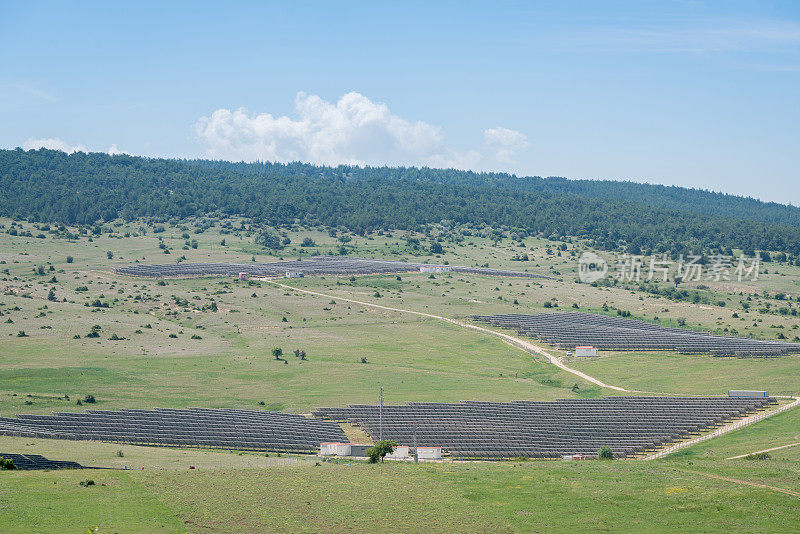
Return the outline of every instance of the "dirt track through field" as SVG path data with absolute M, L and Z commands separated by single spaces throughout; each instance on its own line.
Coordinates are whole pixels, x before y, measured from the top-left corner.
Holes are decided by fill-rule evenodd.
M 791 447 L 800 446 L 800 442 L 796 442 L 798 443 L 793 443 L 762 450 L 756 451 L 753 452 L 726 458 L 726 460 L 731 460 L 745 458 L 748 456 L 753 455 L 759 454 L 766 453 Z
M 607 384 L 578 370 L 569 367 L 556 357 L 550 354 L 543 348 L 527 340 L 515 337 L 511 335 L 461 321 L 429 313 L 386 306 L 344 297 L 298 288 L 268 279 L 261 279 L 282 288 L 320 297 L 348 302 L 364 306 L 390 311 L 432 318 L 470 329 L 499 338 L 508 344 L 529 353 L 541 356 L 557 367 L 598 386 L 626 393 L 649 393 L 644 391 L 626 389 L 621 387 Z M 757 414 L 724 426 L 710 434 L 704 435 L 689 441 L 677 444 L 645 458 L 650 459 L 662 457 L 677 450 L 728 432 L 735 430 L 794 407 L 800 405 L 800 397 L 796 397 L 793 402 L 765 414 Z M 715 477 L 732 482 L 761 487 L 794 496 L 800 495 L 793 491 L 722 477 Z
M 723 481 L 759 488 L 777 492 L 794 497 L 800 497 L 800 492 L 788 489 L 739 479 L 712 474 L 688 469 L 678 469 L 678 471 L 689 473 Z
M 432 318 L 481 332 L 499 338 L 508 344 L 532 354 L 540 355 L 559 368 L 598 386 L 621 392 L 636 393 L 642 393 L 635 390 L 630 390 L 617 386 L 606 384 L 599 380 L 582 372 L 567 366 L 556 357 L 550 354 L 543 348 L 529 341 L 522 339 L 497 331 L 438 315 L 376 304 L 310 290 L 301 289 L 264 278 L 264 281 L 283 288 L 307 294 L 331 299 L 335 299 L 384 310 L 417 315 Z

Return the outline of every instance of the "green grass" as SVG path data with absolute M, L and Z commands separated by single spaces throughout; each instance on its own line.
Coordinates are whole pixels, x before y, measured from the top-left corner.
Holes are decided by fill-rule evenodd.
M 733 389 L 767 390 L 771 395 L 788 395 L 798 393 L 799 385 L 797 379 L 800 375 L 800 354 L 776 358 L 751 358 L 747 359 L 723 358 L 701 355 L 684 355 L 672 353 L 642 352 L 638 353 L 611 353 L 599 358 L 571 359 L 570 365 L 609 384 L 624 384 L 628 388 L 651 392 L 694 394 L 724 394 Z
M 122 471 L 67 470 L 56 472 L 0 472 L 0 485 L 4 489 L 0 494 L 0 531 L 8 533 L 51 532 L 86 532 L 92 526 L 98 527 L 98 532 L 183 532 L 185 527 L 170 508 L 163 504 L 139 478 L 130 473 Z M 95 480 L 95 485 L 84 487 L 78 483 L 87 479 Z
M 800 442 L 800 409 L 795 408 L 732 433 L 701 443 L 673 455 L 696 459 L 710 458 L 715 459 L 722 459 L 772 448 L 793 443 Z M 769 452 L 771 459 L 800 462 L 800 446 Z M 770 466 L 770 460 L 760 465 Z M 746 460 L 730 460 L 734 462 L 742 462 Z
M 4 532 L 54 531 L 84 531 L 88 525 L 99 525 L 100 531 L 219 532 L 265 531 L 276 532 L 373 532 L 377 530 L 408 532 L 573 532 L 577 531 L 650 532 L 698 531 L 705 532 L 786 532 L 800 529 L 799 499 L 775 491 L 712 478 L 708 474 L 788 488 L 797 478 L 796 464 L 775 463 L 766 477 L 758 478 L 747 465 L 708 460 L 701 464 L 684 461 L 638 462 L 561 462 L 406 464 L 322 463 L 249 468 L 214 468 L 83 472 L 0 473 L 0 482 L 11 489 L 1 495 L 0 530 Z M 83 489 L 77 482 L 92 477 L 98 485 Z
M 293 244 L 276 256 L 255 246 L 247 232 L 221 233 L 219 225 L 197 234 L 192 224 L 167 226 L 164 233 L 122 237 L 146 224 L 137 221 L 88 240 L 38 239 L 0 235 L 0 415 L 86 409 L 75 402 L 89 393 L 98 398 L 94 408 L 207 406 L 281 410 L 303 413 L 315 407 L 374 402 L 381 385 L 387 402 L 579 398 L 610 394 L 495 338 L 432 319 L 346 303 L 344 297 L 450 317 L 497 313 L 539 313 L 547 301 L 559 305 L 547 311 L 621 309 L 648 320 L 674 326 L 682 318 L 692 328 L 710 331 L 732 330 L 766 339 L 793 338 L 800 329 L 796 318 L 758 311 L 767 305 L 796 307 L 800 268 L 774 264 L 756 283 L 710 283 L 703 293 L 727 306 L 698 306 L 619 288 L 592 287 L 574 282 L 578 247 L 573 243 L 558 257 L 553 241 L 527 237 L 524 248 L 471 235 L 460 245 L 447 242 L 442 256 L 422 255 L 408 248 L 402 235 L 352 236 L 352 255 L 533 271 L 554 276 L 555 280 L 505 279 L 457 274 L 345 277 L 312 277 L 287 281 L 292 285 L 334 295 L 332 299 L 301 294 L 264 283 L 241 283 L 223 278 L 154 281 L 115 276 L 110 268 L 135 262 L 172 263 L 184 255 L 187 261 L 269 261 L 335 251 L 339 243 L 324 232 L 296 227 L 288 232 Z M 780 493 L 712 478 L 707 473 L 797 490 L 799 449 L 777 451 L 771 460 L 726 461 L 722 458 L 788 443 L 800 432 L 800 411 L 793 411 L 689 449 L 666 461 L 479 463 L 349 465 L 224 452 L 163 449 L 0 437 L 0 451 L 37 453 L 125 471 L 0 473 L 0 532 L 81 531 L 97 524 L 102 532 L 319 531 L 636 531 L 798 531 L 798 500 Z M 652 353 L 611 353 L 597 359 L 572 360 L 570 364 L 608 383 L 645 391 L 691 394 L 721 394 L 730 389 L 768 389 L 772 394 L 799 393 L 800 357 L 746 360 Z M 198 249 L 183 250 L 183 231 L 199 241 Z M 282 347 L 289 364 L 272 360 L 271 348 Z M 295 245 L 310 235 L 319 245 L 307 251 Z M 762 291 L 788 293 L 792 300 L 779 302 Z M 513 262 L 511 256 L 526 251 L 533 261 Z M 302 362 L 290 353 L 297 348 L 305 350 L 309 360 Z M 85 306 L 96 299 L 109 303 L 109 309 Z M 85 489 L 77 483 L 89 477 L 99 484 Z M 101 326 L 99 338 L 86 338 L 94 325 Z M 158 245 L 163 242 L 173 253 L 165 255 Z M 51 287 L 59 302 L 46 300 Z

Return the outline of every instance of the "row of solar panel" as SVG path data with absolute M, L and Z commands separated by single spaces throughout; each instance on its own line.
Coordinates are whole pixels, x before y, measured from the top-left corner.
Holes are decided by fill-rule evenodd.
M 346 437 L 338 424 L 280 412 L 195 408 L 188 409 L 123 410 L 117 411 L 60 412 L 49 415 L 19 415 L 15 418 L 0 418 L 0 434 L 67 439 L 108 441 L 123 443 L 174 446 L 205 447 L 286 452 L 315 452 L 320 442 L 345 441 Z
M 553 458 L 576 454 L 595 455 L 602 446 L 609 446 L 616 456 L 636 455 L 677 441 L 764 408 L 775 400 L 711 397 L 674 398 L 670 397 L 612 397 L 592 400 L 565 400 L 550 402 L 510 402 L 414 403 L 390 406 L 354 405 L 343 408 L 319 408 L 313 412 L 314 416 L 335 421 L 344 421 L 360 426 L 373 440 L 380 436 L 405 444 L 414 439 L 421 446 L 441 446 L 455 458 L 511 458 L 519 456 Z
M 477 315 L 472 318 L 499 327 L 516 329 L 520 334 L 533 337 L 561 348 L 571 348 L 588 345 L 604 350 L 663 350 L 687 353 L 703 353 L 723 356 L 764 357 L 800 353 L 800 344 L 761 340 L 729 336 L 722 336 L 676 328 L 669 328 L 633 320 L 579 312 L 563 312 L 533 315 L 507 314 L 484 316 Z
M 441 265 L 384 260 L 331 256 L 315 256 L 307 260 L 285 261 L 266 263 L 187 263 L 156 265 L 135 264 L 115 269 L 118 274 L 152 277 L 231 276 L 237 276 L 241 273 L 251 276 L 283 276 L 288 272 L 310 275 L 357 275 L 414 272 L 425 270 L 447 271 L 485 275 L 533 278 L 547 278 L 546 276 L 523 272 L 476 267 Z

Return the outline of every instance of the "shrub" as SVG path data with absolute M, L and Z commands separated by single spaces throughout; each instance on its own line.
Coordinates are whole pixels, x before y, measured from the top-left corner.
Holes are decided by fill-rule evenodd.
M 83 487 L 94 486 L 95 484 L 94 480 L 90 479 L 89 479 L 79 482 L 79 485 Z
M 771 457 L 769 453 L 765 452 L 760 452 L 762 453 L 756 453 L 747 455 L 744 459 L 751 460 L 767 460 L 771 459 Z
M 85 396 L 86 397 L 82 400 L 86 403 L 88 403 L 92 404 L 96 403 L 96 400 L 94 396 L 90 394 L 89 394 Z
M 598 459 L 610 460 L 614 459 L 614 457 L 613 452 L 611 448 L 607 446 L 602 446 L 599 451 L 598 454 Z
M 1 457 L 0 458 L 0 470 L 14 470 L 17 468 L 14 464 L 12 459 L 8 459 Z
M 67 256 L 66 259 L 66 263 L 70 264 L 73 263 L 74 260 L 72 256 Z
M 119 457 L 124 457 L 124 454 L 122 450 L 118 450 L 116 453 L 116 456 Z
M 21 338 L 24 337 L 28 337 L 24 330 L 19 330 L 17 334 L 17 337 Z

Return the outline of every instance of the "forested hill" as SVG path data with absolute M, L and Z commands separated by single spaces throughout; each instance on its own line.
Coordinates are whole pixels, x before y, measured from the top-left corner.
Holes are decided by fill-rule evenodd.
M 558 177 L 521 177 L 505 173 L 480 173 L 449 169 L 368 167 L 364 168 L 349 166 L 328 167 L 297 163 L 284 164 L 276 163 L 235 163 L 222 161 L 190 160 L 193 164 L 241 173 L 254 174 L 285 173 L 363 179 L 369 177 L 379 177 L 472 186 L 476 187 L 485 186 L 497 187 L 515 191 L 540 192 L 629 201 L 649 206 L 734 218 L 740 218 L 778 224 L 800 226 L 800 207 L 710 191 L 690 188 L 639 183 L 627 181 L 593 180 L 574 180 Z
M 303 165 L 253 165 L 156 159 L 79 152 L 70 155 L 50 150 L 25 151 L 18 149 L 0 151 L 0 215 L 50 222 L 87 224 L 119 218 L 153 217 L 162 218 L 198 216 L 214 212 L 248 217 L 262 223 L 281 224 L 300 220 L 310 224 L 346 227 L 355 232 L 381 228 L 412 229 L 424 224 L 444 221 L 473 226 L 506 226 L 549 237 L 574 236 L 590 239 L 600 248 L 626 247 L 630 251 L 687 251 L 744 249 L 782 251 L 800 255 L 800 227 L 678 210 L 610 198 L 595 198 L 549 188 L 525 191 L 492 183 L 511 179 L 501 174 L 480 175 L 449 170 L 328 168 Z

